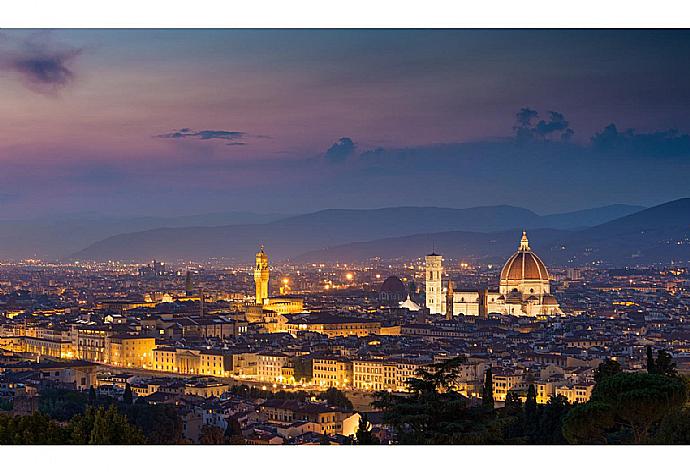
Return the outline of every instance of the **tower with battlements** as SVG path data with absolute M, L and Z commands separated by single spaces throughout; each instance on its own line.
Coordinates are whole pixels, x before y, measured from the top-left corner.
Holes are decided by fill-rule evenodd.
M 268 297 L 269 273 L 268 258 L 264 251 L 264 246 L 262 245 L 256 255 L 256 262 L 254 271 L 255 289 L 256 304 L 263 304 Z

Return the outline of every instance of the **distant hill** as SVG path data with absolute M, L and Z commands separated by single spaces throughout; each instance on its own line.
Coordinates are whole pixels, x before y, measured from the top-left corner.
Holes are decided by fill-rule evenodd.
M 455 231 L 426 234 L 421 234 L 363 242 L 350 243 L 305 253 L 294 258 L 295 262 L 307 263 L 322 262 L 326 263 L 364 261 L 378 257 L 384 260 L 407 259 L 424 256 L 430 252 L 433 245 L 434 251 L 448 258 L 475 263 L 503 263 L 517 249 L 521 236 L 521 231 L 517 229 L 507 231 L 486 233 Z M 545 251 L 558 241 L 567 238 L 571 232 L 567 230 L 545 229 L 538 229 L 527 232 L 533 249 L 538 253 Z
M 545 256 L 557 263 L 570 263 L 584 265 L 601 260 L 612 261 L 619 265 L 679 262 L 686 264 L 690 263 L 690 198 L 684 198 L 643 210 L 572 234 L 560 244 L 553 245 Z
M 326 210 L 287 218 L 263 224 L 208 227 L 163 228 L 117 235 L 98 242 L 73 255 L 76 259 L 145 261 L 154 258 L 165 260 L 191 259 L 198 260 L 221 257 L 240 262 L 249 262 L 259 244 L 265 244 L 272 261 L 283 260 L 307 252 L 347 243 L 420 234 L 452 231 L 475 232 L 496 232 L 512 229 L 543 228 L 547 223 L 557 229 L 579 228 L 593 221 L 599 223 L 615 217 L 636 212 L 640 207 L 616 205 L 565 214 L 540 216 L 529 210 L 510 206 L 492 206 L 463 209 L 428 207 L 401 207 L 366 210 Z M 426 251 L 433 242 L 429 240 Z
M 619 265 L 679 262 L 690 263 L 690 199 L 680 199 L 582 230 L 565 230 L 541 229 L 529 231 L 530 246 L 549 264 L 568 265 L 587 265 L 597 261 Z M 340 245 L 305 253 L 294 259 L 301 262 L 314 262 L 361 261 L 376 257 L 387 259 L 418 257 L 425 254 L 432 243 L 438 252 L 449 258 L 464 259 L 470 262 L 499 263 L 516 250 L 520 236 L 518 231 L 482 233 L 456 231 L 452 232 L 430 233 Z
M 174 217 L 110 217 L 94 214 L 75 214 L 43 219 L 19 220 L 0 220 L 0 259 L 16 259 L 33 258 L 56 259 L 72 254 L 95 242 L 116 234 L 166 227 L 197 226 L 215 226 L 233 224 L 257 224 L 285 218 L 285 215 L 273 214 L 259 214 L 247 212 L 218 212 L 213 213 Z

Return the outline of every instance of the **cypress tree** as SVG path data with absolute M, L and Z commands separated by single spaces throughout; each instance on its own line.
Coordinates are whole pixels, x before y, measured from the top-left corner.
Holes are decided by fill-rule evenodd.
M 653 351 L 651 346 L 647 346 L 646 355 L 647 357 L 646 366 L 648 374 L 652 374 L 656 373 L 656 368 L 654 359 L 653 355 Z
M 528 388 L 525 404 L 524 413 L 525 411 L 525 431 L 531 443 L 534 442 L 538 429 L 539 425 L 536 397 L 536 387 L 531 383 Z
M 126 404 L 132 404 L 133 400 L 133 397 L 130 385 L 127 382 L 123 396 L 123 402 Z
M 493 389 L 492 370 L 490 366 L 485 374 L 485 380 L 482 395 L 482 405 L 488 410 L 493 411 L 494 407 Z

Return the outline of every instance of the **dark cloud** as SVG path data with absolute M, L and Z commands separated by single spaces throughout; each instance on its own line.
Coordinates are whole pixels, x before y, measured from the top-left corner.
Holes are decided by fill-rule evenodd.
M 20 44 L 9 45 L 8 43 L 2 44 L 5 48 L 0 51 L 0 69 L 17 74 L 28 89 L 46 95 L 56 95 L 59 91 L 72 83 L 76 77 L 72 64 L 81 53 L 81 49 L 66 47 L 52 46 L 44 42 L 27 41 Z
M 522 108 L 516 115 L 516 124 L 514 127 L 517 139 L 521 141 L 540 140 L 549 140 L 557 138 L 563 141 L 568 141 L 574 134 L 573 129 L 569 127 L 569 123 L 561 112 L 551 111 L 548 112 L 548 120 L 543 119 L 539 120 L 539 113 L 533 109 L 527 108 Z
M 538 112 L 534 110 L 527 108 L 522 108 L 516 115 L 516 120 L 519 127 L 532 127 L 532 121 L 538 117 Z
M 213 139 L 228 141 L 225 145 L 246 145 L 246 142 L 238 141 L 247 137 L 247 133 L 239 131 L 211 130 L 202 130 L 198 131 L 187 128 L 182 128 L 178 130 L 156 136 L 157 138 L 170 139 L 186 139 L 211 140 L 215 140 Z
M 677 130 L 673 129 L 646 133 L 638 133 L 632 128 L 620 131 L 614 123 L 607 125 L 601 132 L 595 134 L 591 139 L 591 143 L 593 150 L 598 152 L 631 156 L 652 157 L 675 157 L 690 156 L 690 135 L 682 134 Z
M 348 137 L 342 137 L 327 150 L 324 156 L 328 161 L 335 162 L 341 162 L 345 160 L 354 154 L 356 146 L 352 139 Z

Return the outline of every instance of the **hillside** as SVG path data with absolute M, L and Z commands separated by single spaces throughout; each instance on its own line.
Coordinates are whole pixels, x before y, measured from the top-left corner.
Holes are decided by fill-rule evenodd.
M 549 264 L 568 265 L 585 265 L 600 261 L 607 264 L 624 265 L 679 262 L 690 263 L 690 199 L 681 199 L 634 213 L 594 227 L 572 231 L 545 229 L 529 231 L 530 246 Z M 418 257 L 426 253 L 432 245 L 440 253 L 447 257 L 475 262 L 496 263 L 503 261 L 515 250 L 520 235 L 518 231 L 484 233 L 456 232 L 427 233 L 334 246 L 320 250 L 307 252 L 295 258 L 296 261 L 309 262 L 363 261 L 375 257 L 389 259 Z

